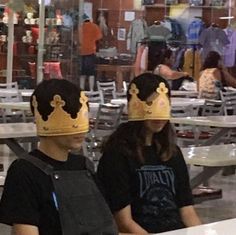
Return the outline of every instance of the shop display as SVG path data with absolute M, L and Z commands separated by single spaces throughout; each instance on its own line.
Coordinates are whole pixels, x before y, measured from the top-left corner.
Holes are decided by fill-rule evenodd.
M 212 0 L 211 2 L 211 6 L 223 6 L 224 4 L 224 0 Z
M 155 3 L 155 1 L 153 0 L 143 0 L 142 3 L 142 5 L 151 5 Z
M 178 4 L 178 0 L 166 0 L 166 2 L 165 2 L 167 5 Z
M 202 6 L 203 4 L 203 0 L 189 0 L 190 7 L 191 6 Z

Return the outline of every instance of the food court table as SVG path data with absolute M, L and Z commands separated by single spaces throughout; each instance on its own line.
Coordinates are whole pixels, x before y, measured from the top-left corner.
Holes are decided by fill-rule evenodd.
M 103 71 L 104 72 L 113 72 L 116 74 L 115 79 L 117 86 L 117 91 L 122 91 L 123 85 L 123 73 L 127 72 L 130 73 L 130 81 L 133 77 L 133 73 L 134 67 L 133 65 L 127 65 L 109 64 L 97 64 L 97 76 L 100 77 Z
M 0 144 L 5 144 L 18 156 L 26 151 L 24 149 L 19 143 L 19 141 L 22 142 L 33 142 L 37 139 L 36 134 L 36 127 L 34 123 L 0 123 Z
M 217 145 L 203 146 L 193 147 L 181 148 L 184 158 L 187 164 L 191 165 L 195 165 L 202 166 L 203 170 L 192 178 L 190 180 L 191 188 L 194 188 L 198 186 L 209 179 L 225 167 L 228 166 L 235 166 L 236 164 L 236 144 L 220 144 L 222 145 Z
M 1 108 L 4 109 L 21 110 L 24 111 L 30 111 L 30 102 L 26 101 L 28 102 L 3 102 L 5 103 L 0 102 L 0 110 Z M 99 107 L 99 103 L 89 103 L 89 117 L 91 118 L 95 118 Z
M 228 116 L 210 116 L 190 117 L 176 117 L 171 119 L 171 122 L 175 124 L 180 124 L 198 126 L 216 127 L 221 129 L 213 135 L 213 136 L 208 139 L 202 144 L 200 145 L 205 145 L 205 146 L 219 143 L 221 139 L 221 137 L 223 137 L 232 130 L 234 129 L 235 131 L 236 127 L 236 115 L 232 115 Z M 195 134 L 198 135 L 197 128 Z
M 187 228 L 183 229 L 176 230 L 168 232 L 161 233 L 155 234 L 158 235 L 234 235 L 236 230 L 236 219 L 234 218 L 235 219 L 230 219 L 216 222 Z
M 200 106 L 204 105 L 205 101 L 205 99 L 189 98 L 183 98 L 175 97 L 171 97 L 171 106 L 174 107 L 186 107 L 191 105 L 194 106 Z M 112 99 L 111 102 L 113 104 L 125 104 L 125 109 L 127 113 L 127 100 L 126 98 L 122 98 L 120 99 Z
M 24 111 L 30 111 L 30 103 L 28 102 L 0 102 L 0 108 L 5 109 L 21 110 Z

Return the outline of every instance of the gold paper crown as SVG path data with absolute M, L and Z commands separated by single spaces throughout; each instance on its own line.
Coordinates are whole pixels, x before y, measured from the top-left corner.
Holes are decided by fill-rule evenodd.
M 66 112 L 63 108 L 66 103 L 62 99 L 60 95 L 54 95 L 53 100 L 49 103 L 54 109 L 50 115 L 48 115 L 48 118 L 45 122 L 42 117 L 38 111 L 38 104 L 35 96 L 33 96 L 33 100 L 32 104 L 34 108 L 34 112 L 38 136 L 50 136 L 69 135 L 88 132 L 89 128 L 88 111 L 87 103 L 88 99 L 81 90 L 80 102 L 82 106 L 77 114 L 77 117 L 73 119 L 70 114 Z
M 139 99 L 137 95 L 138 95 L 139 91 L 135 84 L 132 84 L 130 89 L 129 92 L 131 96 L 131 98 L 128 104 L 128 119 L 133 121 L 140 120 L 169 120 L 170 118 L 170 103 L 169 99 L 167 95 L 168 91 L 168 89 L 163 82 L 161 82 L 156 90 L 158 94 L 158 95 L 152 102 L 148 102 L 142 101 Z

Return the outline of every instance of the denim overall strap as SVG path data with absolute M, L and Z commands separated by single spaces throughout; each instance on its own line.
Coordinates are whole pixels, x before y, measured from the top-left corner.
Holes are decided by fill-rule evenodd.
M 52 165 L 51 167 L 51 165 L 46 163 L 38 158 L 37 158 L 33 156 L 28 153 L 24 153 L 19 155 L 19 159 L 23 159 L 28 161 L 41 170 L 46 174 L 48 175 L 52 175 L 54 170 Z
M 114 235 L 118 234 L 117 229 L 114 223 L 112 215 L 102 195 L 96 185 L 93 178 L 92 174 L 87 170 L 83 170 L 81 171 L 55 171 L 52 176 L 59 211 L 63 235 Z
M 117 229 L 113 220 L 113 217 L 101 193 L 97 187 L 92 176 L 94 171 L 89 161 L 86 161 L 86 166 L 88 170 L 70 171 L 55 171 L 52 166 L 37 158 L 27 153 L 23 153 L 19 158 L 27 160 L 51 177 L 55 189 L 54 200 L 58 208 L 63 235 L 117 235 L 118 233 Z

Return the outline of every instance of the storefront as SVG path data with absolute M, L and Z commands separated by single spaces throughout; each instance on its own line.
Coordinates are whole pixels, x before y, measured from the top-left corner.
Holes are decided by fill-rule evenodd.
M 171 46 L 176 43 L 183 48 L 189 48 L 189 44 L 193 44 L 194 50 L 197 49 L 199 32 L 202 26 L 206 28 L 214 24 L 223 29 L 230 25 L 233 27 L 235 11 L 233 7 L 234 1 L 204 1 L 183 0 L 179 1 L 161 0 L 160 1 L 154 0 L 145 1 L 137 0 L 119 0 L 115 1 L 105 0 L 74 0 L 66 1 L 52 0 L 30 1 L 28 0 L 14 1 L 1 0 L 0 7 L 0 51 L 1 55 L 0 64 L 0 76 L 1 82 L 19 81 L 33 79 L 35 84 L 45 78 L 64 78 L 72 80 L 77 80 L 80 72 L 78 57 L 79 53 L 78 47 L 79 36 L 78 30 L 81 24 L 84 12 L 97 23 L 101 29 L 103 36 L 99 43 L 98 50 L 98 63 L 103 63 L 107 64 L 111 63 L 132 64 L 137 51 L 138 44 L 149 42 L 152 51 L 160 47 L 160 43 L 152 42 L 159 38 L 158 34 L 155 30 L 160 24 L 171 32 L 171 36 L 167 35 L 165 39 L 172 40 Z M 194 76 L 197 69 L 193 69 L 189 72 Z M 149 68 L 152 61 L 151 54 L 149 57 Z M 227 67 L 234 67 L 235 61 Z M 198 36 L 193 34 L 197 32 Z

